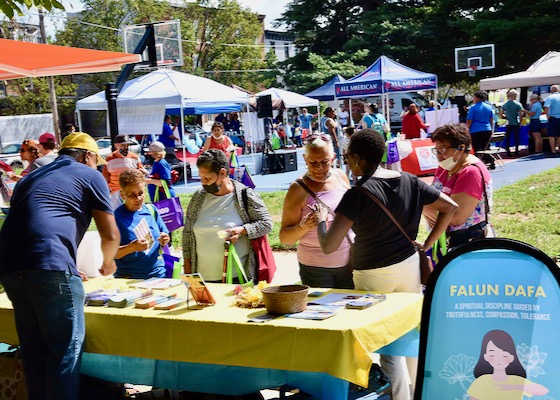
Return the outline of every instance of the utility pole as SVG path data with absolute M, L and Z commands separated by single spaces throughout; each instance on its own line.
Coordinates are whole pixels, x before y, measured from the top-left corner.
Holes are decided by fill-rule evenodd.
M 47 78 L 49 93 L 50 103 L 52 111 L 53 123 L 54 134 L 58 143 L 61 143 L 61 135 L 59 121 L 59 117 L 57 105 L 56 91 L 54 83 L 53 77 L 49 76 Z M 44 15 L 42 7 L 38 7 L 39 13 L 39 20 L 40 30 L 43 41 L 43 43 L 47 44 L 47 38 L 44 23 Z

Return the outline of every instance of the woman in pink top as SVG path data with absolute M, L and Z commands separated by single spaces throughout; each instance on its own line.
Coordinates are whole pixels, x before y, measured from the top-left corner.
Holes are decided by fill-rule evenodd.
M 471 136 L 465 124 L 439 126 L 432 135 L 432 140 L 435 144 L 434 150 L 439 162 L 439 166 L 434 175 L 434 181 L 432 185 L 437 189 L 451 197 L 458 205 L 457 210 L 450 220 L 447 231 L 448 247 L 453 248 L 484 236 L 484 229 L 487 223 L 489 211 L 487 205 L 492 206 L 493 181 L 486 166 L 480 159 L 469 153 L 471 146 Z M 432 227 L 436 218 L 436 211 L 428 204 L 423 210 L 425 217 Z
M 212 134 L 207 138 L 203 147 L 203 151 L 206 151 L 210 149 L 217 149 L 223 151 L 229 159 L 231 155 L 231 151 L 233 147 L 232 141 L 224 133 L 224 128 L 222 122 L 215 122 L 212 126 Z
M 299 241 L 297 252 L 301 278 L 303 283 L 312 287 L 321 287 L 350 289 L 354 287 L 352 279 L 352 270 L 349 264 L 350 252 L 350 236 L 332 253 L 326 256 L 321 249 L 317 236 L 317 224 L 314 213 L 308 207 L 319 202 L 326 204 L 332 212 L 330 218 L 334 218 L 334 211 L 346 191 L 351 187 L 346 175 L 339 169 L 333 169 L 334 151 L 329 135 L 318 135 L 314 134 L 306 137 L 304 158 L 308 169 L 307 173 L 290 186 L 284 202 L 280 235 L 280 241 L 284 244 L 292 244 Z M 315 196 L 311 195 L 309 191 L 313 192 Z

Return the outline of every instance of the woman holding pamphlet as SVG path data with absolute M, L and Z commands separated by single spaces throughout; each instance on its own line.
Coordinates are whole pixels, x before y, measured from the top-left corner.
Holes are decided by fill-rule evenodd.
M 329 136 L 313 134 L 306 137 L 304 159 L 307 166 L 307 173 L 302 177 L 297 179 L 290 187 L 285 198 L 282 215 L 282 223 L 280 231 L 280 239 L 283 244 L 292 244 L 298 242 L 297 254 L 301 279 L 303 284 L 314 287 L 352 289 L 354 285 L 352 279 L 352 269 L 349 263 L 351 243 L 350 237 L 342 241 L 339 247 L 331 255 L 325 255 L 322 251 L 317 236 L 315 215 L 309 207 L 317 203 L 326 204 L 331 210 L 330 220 L 334 219 L 334 211 L 345 193 L 351 187 L 347 175 L 340 169 L 332 168 L 335 156 L 333 146 Z
M 317 233 L 322 250 L 327 254 L 333 253 L 345 239 L 351 228 L 356 235 L 351 256 L 353 270 L 353 279 L 356 289 L 381 293 L 402 292 L 421 293 L 419 255 L 415 247 L 391 218 L 392 216 L 413 241 L 417 236 L 423 205 L 431 204 L 439 213 L 435 226 L 424 244 L 418 244 L 424 250 L 429 248 L 445 229 L 457 205 L 446 195 L 424 183 L 413 175 L 384 169 L 379 166 L 386 148 L 385 139 L 372 129 L 363 129 L 352 135 L 344 158 L 355 176 L 361 177 L 356 186 L 346 192 L 335 211 L 334 220 L 327 226 L 329 211 L 319 203 L 314 209 L 317 220 Z M 404 357 L 381 355 L 381 365 L 391 382 L 393 400 L 410 400 L 411 384 Z M 411 359 L 409 364 L 411 377 L 416 375 L 416 359 Z
M 156 277 L 165 277 L 166 273 L 163 259 L 161 255 L 161 250 L 170 240 L 167 228 L 153 205 L 144 205 L 144 198 L 146 194 L 146 187 L 144 175 L 138 169 L 129 169 L 122 172 L 119 177 L 119 183 L 124 203 L 114 211 L 116 221 L 121 237 L 121 242 L 115 258 L 117 266 L 117 270 L 114 277 L 121 278 L 146 279 Z
M 244 272 L 249 280 L 257 278 L 257 260 L 250 241 L 268 234 L 272 229 L 272 219 L 262 199 L 258 193 L 239 182 L 229 178 L 229 159 L 222 150 L 211 149 L 199 155 L 197 162 L 202 188 L 194 193 L 188 205 L 183 233 L 184 273 L 200 273 L 206 282 L 222 282 L 224 258 L 224 243 L 226 239 L 233 243 Z M 234 277 L 239 276 L 235 270 Z

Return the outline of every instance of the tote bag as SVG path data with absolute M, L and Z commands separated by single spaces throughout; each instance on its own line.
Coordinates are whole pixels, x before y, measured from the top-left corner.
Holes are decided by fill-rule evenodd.
M 163 200 L 159 200 L 159 190 L 157 190 L 154 199 L 153 205 L 157 208 L 160 215 L 167 228 L 171 232 L 183 226 L 184 226 L 184 214 L 179 197 L 171 197 L 168 186 L 166 181 L 162 180 L 162 186 L 167 198 Z

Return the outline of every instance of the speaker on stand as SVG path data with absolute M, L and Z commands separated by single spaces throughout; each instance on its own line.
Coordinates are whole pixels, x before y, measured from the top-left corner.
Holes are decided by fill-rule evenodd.
M 267 156 L 271 153 L 275 154 L 271 144 L 271 135 L 273 111 L 272 102 L 272 96 L 270 95 L 257 97 L 257 118 L 263 118 L 265 137 L 262 156 L 262 161 L 261 174 L 265 175 L 271 172 L 271 167 L 269 163 L 270 158 Z M 279 168 L 283 168 L 281 164 Z M 274 163 L 278 161 L 271 161 Z

